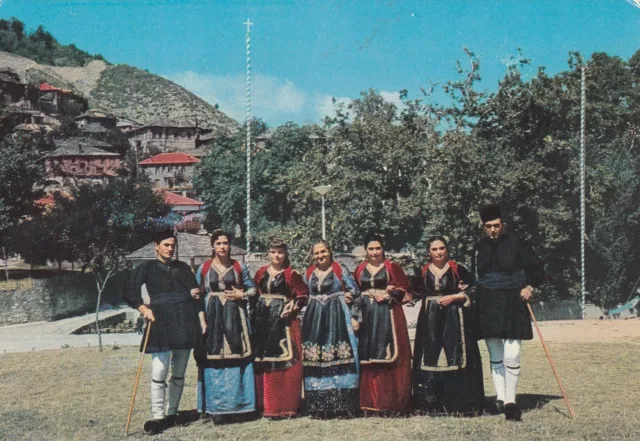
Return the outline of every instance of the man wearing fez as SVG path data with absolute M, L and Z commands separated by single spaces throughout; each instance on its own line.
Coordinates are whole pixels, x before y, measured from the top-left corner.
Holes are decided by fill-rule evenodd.
M 143 263 L 133 270 L 124 288 L 124 298 L 129 305 L 139 311 L 149 323 L 149 335 L 145 353 L 152 354 L 151 391 L 150 390 L 152 419 L 144 424 L 144 430 L 155 435 L 176 423 L 176 416 L 184 385 L 184 377 L 190 353 L 201 333 L 206 332 L 206 324 L 204 320 L 204 306 L 194 274 L 186 263 L 172 259 L 177 245 L 177 239 L 172 230 L 155 233 L 153 241 L 157 258 Z M 148 305 L 143 304 L 141 290 L 142 284 L 146 285 L 150 301 Z M 170 365 L 171 375 L 168 387 L 166 381 Z M 168 388 L 168 400 L 165 400 L 165 392 Z M 141 351 L 144 346 L 144 338 Z M 167 408 L 165 415 L 165 403 Z
M 507 420 L 517 421 L 521 420 L 521 411 L 516 402 L 516 390 L 520 372 L 520 353 L 522 340 L 531 340 L 533 336 L 530 316 L 526 303 L 531 299 L 536 287 L 541 284 L 543 277 L 543 264 L 534 254 L 529 244 L 505 232 L 502 211 L 499 205 L 488 205 L 480 209 L 480 216 L 486 237 L 475 244 L 472 266 L 472 270 L 478 278 L 475 299 L 475 316 L 479 339 L 485 339 L 490 356 L 491 373 L 496 393 L 496 410 L 500 413 L 504 412 Z

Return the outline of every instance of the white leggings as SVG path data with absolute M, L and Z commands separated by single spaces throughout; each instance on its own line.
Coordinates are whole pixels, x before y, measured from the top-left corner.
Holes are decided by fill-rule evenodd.
M 184 377 L 191 350 L 189 349 L 177 349 L 170 351 L 152 353 L 151 386 L 151 408 L 152 418 L 157 420 L 165 418 L 165 390 L 167 387 L 166 380 L 169 369 L 169 365 L 171 365 L 171 377 L 168 388 L 168 402 L 167 415 L 176 415 L 184 384 Z
M 521 344 L 522 340 L 511 339 L 487 338 L 485 340 L 490 356 L 491 373 L 496 393 L 496 399 L 501 400 L 505 403 L 515 403 L 517 385 L 520 374 L 520 362 Z

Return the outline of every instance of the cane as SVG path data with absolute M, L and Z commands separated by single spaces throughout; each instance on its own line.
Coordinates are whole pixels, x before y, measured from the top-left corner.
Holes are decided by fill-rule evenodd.
M 568 409 L 572 419 L 575 419 L 575 414 L 571 406 L 568 398 L 560 378 L 556 370 L 555 366 L 538 325 L 532 309 L 530 304 L 528 302 L 527 305 L 538 335 L 551 367 L 560 389 L 563 396 L 564 401 Z
M 132 416 L 133 409 L 141 372 L 144 357 L 150 333 L 150 330 L 152 322 L 150 320 L 148 323 L 142 351 L 140 355 L 139 363 L 131 400 L 125 430 L 125 438 L 128 434 L 128 431 Z

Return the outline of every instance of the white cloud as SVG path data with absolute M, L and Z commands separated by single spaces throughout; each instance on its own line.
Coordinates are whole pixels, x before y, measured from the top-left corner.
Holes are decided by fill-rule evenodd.
M 312 122 L 321 123 L 326 116 L 335 116 L 335 106 L 341 103 L 347 104 L 351 102 L 352 98 L 344 96 L 335 96 L 336 104 L 334 104 L 332 95 L 317 93 L 307 93 L 290 80 L 255 73 L 252 77 L 252 115 L 261 118 L 270 125 L 274 126 L 290 120 L 307 123 Z M 165 76 L 213 105 L 218 104 L 221 111 L 240 122 L 246 121 L 246 81 L 244 73 L 233 75 L 214 75 L 202 74 L 191 71 L 185 71 Z M 385 100 L 396 105 L 401 111 L 404 107 L 398 92 L 385 91 L 381 90 L 380 94 Z
M 187 71 L 165 76 L 170 80 L 184 87 L 201 98 L 213 105 L 218 104 L 221 111 L 241 122 L 246 119 L 246 79 L 243 74 L 218 76 L 202 74 L 191 71 Z M 277 121 L 287 118 L 291 119 L 298 115 L 305 107 L 307 98 L 305 93 L 289 80 L 257 74 L 252 77 L 251 88 L 252 114 L 268 122 Z
M 383 99 L 388 102 L 394 104 L 400 111 L 404 109 L 405 106 L 400 97 L 400 96 L 399 92 L 395 92 L 385 91 L 384 90 L 379 92 Z
M 315 107 L 317 118 L 321 121 L 327 116 L 331 117 L 335 117 L 336 113 L 335 109 L 338 104 L 343 103 L 346 105 L 351 102 L 351 98 L 347 97 L 335 97 L 336 103 L 333 103 L 334 97 L 330 95 L 317 94 L 315 97 Z

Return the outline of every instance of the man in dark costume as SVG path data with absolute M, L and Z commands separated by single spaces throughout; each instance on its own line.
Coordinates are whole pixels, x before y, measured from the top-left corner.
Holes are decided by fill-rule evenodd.
M 487 205 L 479 211 L 486 237 L 475 245 L 472 267 L 477 276 L 477 286 L 475 305 L 475 315 L 479 339 L 485 339 L 490 356 L 491 373 L 496 392 L 496 408 L 499 413 L 504 412 L 507 420 L 520 421 L 522 412 L 516 403 L 516 390 L 520 372 L 520 352 L 522 340 L 531 340 L 533 335 L 527 303 L 531 298 L 535 288 L 541 284 L 543 277 L 543 264 L 534 254 L 529 244 L 504 232 L 503 214 L 499 205 Z
M 154 243 L 157 259 L 144 262 L 133 270 L 125 287 L 124 298 L 129 305 L 139 311 L 147 321 L 153 322 L 145 353 L 152 353 L 151 396 L 151 404 L 152 420 L 147 421 L 144 426 L 145 431 L 155 434 L 160 432 L 176 423 L 176 415 L 184 384 L 184 377 L 190 353 L 201 333 L 205 332 L 206 328 L 203 305 L 200 295 L 200 290 L 193 273 L 186 263 L 172 259 L 177 245 L 177 239 L 173 232 L 169 230 L 154 235 Z M 145 305 L 141 296 L 141 286 L 146 285 L 150 301 L 149 305 Z M 168 388 L 168 403 L 165 415 L 165 392 Z M 167 388 L 166 380 L 170 365 L 171 377 Z
M 136 324 L 135 329 L 138 335 L 142 335 L 145 322 L 145 319 L 143 314 L 141 313 L 136 320 Z

